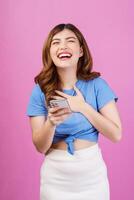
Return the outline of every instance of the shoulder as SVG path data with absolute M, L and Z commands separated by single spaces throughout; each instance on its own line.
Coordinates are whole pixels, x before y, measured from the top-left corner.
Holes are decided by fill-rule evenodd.
M 32 94 L 35 95 L 40 95 L 44 94 L 41 89 L 39 84 L 37 83 L 33 86 L 32 90 Z
M 107 82 L 104 78 L 100 77 L 95 78 L 93 80 L 95 85 L 96 84 L 100 84 L 107 83 Z
M 39 85 L 40 84 L 35 84 L 32 89 L 32 90 L 29 101 L 27 109 L 27 115 L 29 116 L 33 116 L 46 115 L 47 113 L 46 103 L 45 101 L 44 94 L 41 89 Z
M 101 77 L 99 77 L 85 81 L 88 85 L 92 85 L 96 87 L 101 86 L 107 84 L 108 84 L 106 80 L 105 79 Z
M 31 94 L 31 97 L 35 99 L 39 99 L 44 100 L 45 96 L 41 89 L 39 84 L 37 83 L 33 86 Z
M 96 77 L 98 78 L 93 79 L 93 81 L 95 89 L 101 89 L 106 87 L 110 87 L 110 86 L 107 80 L 101 77 Z
M 32 93 L 41 93 L 42 92 L 40 87 L 38 83 L 36 83 L 33 87 L 32 89 Z
M 113 89 L 106 79 L 102 77 L 99 77 L 95 78 L 91 80 L 88 81 L 89 85 L 91 85 L 94 90 L 96 94 L 100 93 L 104 93 L 107 94 L 105 93 L 109 94 L 110 93 L 114 93 Z

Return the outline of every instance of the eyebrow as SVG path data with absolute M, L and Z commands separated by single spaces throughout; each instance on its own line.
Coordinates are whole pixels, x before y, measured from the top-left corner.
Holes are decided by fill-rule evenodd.
M 67 39 L 76 39 L 78 38 L 72 36 L 70 37 L 64 38 Z M 56 38 L 52 39 L 52 41 L 56 40 L 60 40 L 60 38 Z

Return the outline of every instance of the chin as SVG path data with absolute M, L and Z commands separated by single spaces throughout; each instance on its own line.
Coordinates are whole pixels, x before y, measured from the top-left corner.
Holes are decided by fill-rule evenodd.
M 72 66 L 77 66 L 77 64 L 75 63 L 68 63 L 64 62 L 66 63 L 56 63 L 55 65 L 59 68 L 70 68 L 71 67 L 72 69 Z
M 71 63 L 70 65 L 58 65 L 57 68 L 67 68 L 65 69 L 69 68 L 73 68 L 72 67 Z

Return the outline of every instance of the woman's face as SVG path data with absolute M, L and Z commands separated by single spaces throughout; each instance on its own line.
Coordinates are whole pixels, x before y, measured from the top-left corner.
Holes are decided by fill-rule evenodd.
M 79 59 L 83 54 L 83 51 L 81 47 L 80 46 L 79 41 L 75 33 L 70 30 L 66 29 L 64 29 L 64 30 L 54 35 L 51 42 L 50 51 L 50 55 L 54 64 L 58 67 L 62 68 L 75 67 L 77 68 L 77 64 Z

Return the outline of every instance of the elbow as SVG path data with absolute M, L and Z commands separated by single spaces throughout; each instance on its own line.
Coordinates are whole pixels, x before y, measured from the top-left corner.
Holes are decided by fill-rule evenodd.
M 43 149 L 42 149 L 36 145 L 34 145 L 37 151 L 42 154 L 46 154 L 47 151 Z
M 122 129 L 120 128 L 118 128 L 118 130 L 115 134 L 112 140 L 114 143 L 120 142 L 122 138 Z
M 45 151 L 36 146 L 35 147 L 36 149 L 39 153 L 44 154 L 45 154 Z
M 44 148 L 42 148 L 42 146 L 38 141 L 36 137 L 34 135 L 36 134 L 31 135 L 33 136 L 32 139 L 33 144 L 35 148 L 37 151 L 38 152 L 42 154 L 46 153 L 45 152 Z
M 37 145 L 37 142 L 33 140 L 33 142 L 34 146 L 37 151 L 38 152 L 42 154 L 45 154 L 45 150 L 43 148 L 42 149 L 38 143 Z
M 42 149 L 40 148 L 39 147 L 36 143 L 33 142 L 35 148 L 37 152 L 42 153 L 43 153 Z
M 42 148 L 40 145 L 35 142 L 33 142 L 34 145 L 37 151 L 38 152 L 42 154 L 46 154 L 47 150 L 48 152 L 48 147 L 44 146 L 46 147 L 43 146 Z
M 121 134 L 120 136 L 115 136 L 112 141 L 115 143 L 120 142 L 122 138 Z

